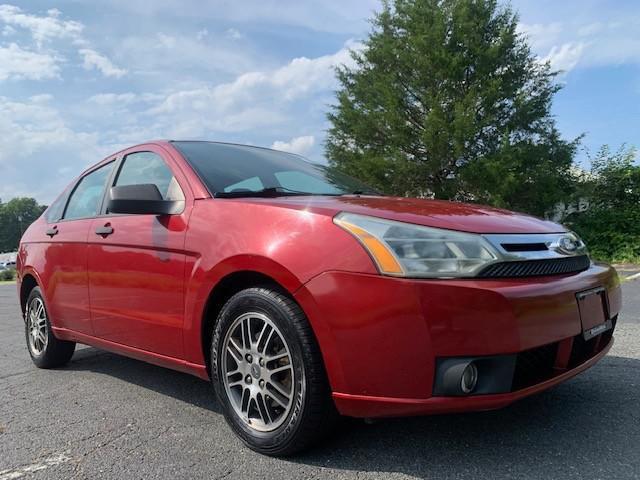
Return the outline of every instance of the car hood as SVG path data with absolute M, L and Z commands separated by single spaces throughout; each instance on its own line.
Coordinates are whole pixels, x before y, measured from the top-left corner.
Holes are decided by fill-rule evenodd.
M 291 196 L 272 198 L 244 198 L 235 200 L 252 203 L 267 204 L 280 207 L 306 210 L 321 214 L 333 216 L 340 212 L 348 212 L 439 228 L 476 233 L 558 233 L 567 231 L 563 226 L 531 216 L 485 206 L 443 201 L 409 198 L 369 196 Z

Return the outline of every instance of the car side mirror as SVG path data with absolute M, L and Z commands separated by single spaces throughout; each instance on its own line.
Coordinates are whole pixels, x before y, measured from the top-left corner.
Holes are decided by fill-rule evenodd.
M 184 208 L 184 201 L 170 200 L 164 200 L 160 192 L 155 184 L 137 184 L 133 185 L 114 186 L 110 190 L 107 205 L 109 213 L 134 214 L 172 215 L 181 213 Z

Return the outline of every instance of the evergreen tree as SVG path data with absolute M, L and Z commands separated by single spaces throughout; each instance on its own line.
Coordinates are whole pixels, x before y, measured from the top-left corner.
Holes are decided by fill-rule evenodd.
M 540 63 L 531 52 L 525 37 L 517 32 L 518 16 L 495 0 L 394 0 L 383 3 L 382 11 L 374 17 L 372 31 L 361 50 L 351 52 L 356 63 L 353 68 L 342 66 L 337 71 L 340 87 L 337 93 L 337 102 L 328 116 L 331 123 L 326 144 L 326 154 L 332 166 L 372 184 L 389 194 L 430 197 L 482 202 L 542 215 L 565 197 L 572 184 L 571 168 L 578 139 L 568 143 L 560 137 L 550 112 L 552 98 L 559 88 L 549 64 Z

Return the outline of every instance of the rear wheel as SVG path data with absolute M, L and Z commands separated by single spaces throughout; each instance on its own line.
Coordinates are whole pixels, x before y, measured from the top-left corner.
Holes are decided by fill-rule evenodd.
M 58 340 L 53 334 L 43 296 L 39 287 L 34 287 L 30 293 L 26 303 L 25 328 L 25 332 L 28 351 L 35 365 L 40 368 L 52 368 L 62 366 L 69 362 L 73 355 L 75 348 L 75 343 L 66 341 Z
M 222 309 L 217 321 L 212 343 L 212 371 L 215 389 L 227 421 L 239 437 L 252 449 L 268 455 L 287 455 L 302 450 L 321 438 L 332 426 L 337 415 L 330 396 L 330 392 L 318 346 L 305 316 L 298 305 L 288 297 L 274 290 L 263 288 L 250 288 L 233 296 Z

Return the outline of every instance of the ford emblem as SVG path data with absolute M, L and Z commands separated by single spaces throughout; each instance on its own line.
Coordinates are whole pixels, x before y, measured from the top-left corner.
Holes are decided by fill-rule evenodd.
M 561 252 L 567 254 L 572 254 L 576 252 L 579 246 L 577 241 L 573 237 L 569 236 L 566 236 L 559 239 L 557 249 Z

